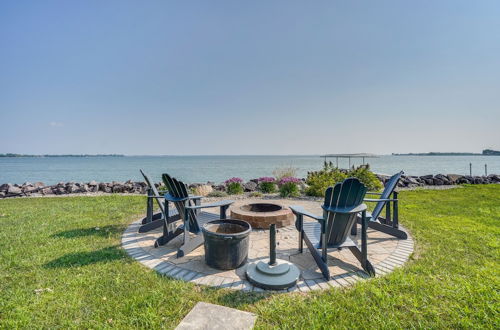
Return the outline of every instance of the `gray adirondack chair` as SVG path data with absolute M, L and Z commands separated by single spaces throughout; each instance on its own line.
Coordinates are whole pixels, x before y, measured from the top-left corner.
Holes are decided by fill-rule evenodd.
M 326 190 L 322 216 L 318 216 L 310 213 L 300 206 L 292 206 L 290 207 L 296 217 L 296 227 L 299 232 L 299 252 L 303 253 L 303 243 L 304 241 L 322 273 L 325 279 L 330 280 L 330 274 L 327 263 L 327 253 L 328 249 L 335 249 L 348 248 L 360 262 L 364 270 L 374 277 L 375 273 L 374 268 L 367 258 L 367 236 L 366 231 L 367 223 L 366 212 L 367 206 L 362 203 L 366 192 L 366 188 L 357 178 L 349 178 L 340 183 L 337 183 L 334 187 L 330 187 Z M 349 233 L 354 224 L 359 213 L 361 213 L 362 222 L 361 241 L 361 248 L 349 237 Z M 304 221 L 304 217 L 312 218 L 317 221 Z
M 148 175 L 147 176 L 141 168 L 140 172 L 144 179 L 148 187 L 147 190 L 147 208 L 146 217 L 142 219 L 142 225 L 140 226 L 138 231 L 141 233 L 147 232 L 160 227 L 164 224 L 164 220 L 167 219 L 167 212 L 165 209 L 164 193 L 167 193 L 164 191 L 159 192 L 154 184 L 150 179 Z M 169 211 L 167 223 L 170 227 L 174 226 L 173 223 L 181 219 L 179 214 L 178 214 L 177 210 L 173 209 Z M 155 200 L 160 212 L 154 213 L 154 202 Z
M 403 170 L 389 178 L 382 193 L 372 192 L 367 192 L 367 195 L 377 195 L 380 197 L 375 199 L 367 198 L 363 200 L 366 202 L 374 202 L 376 205 L 372 212 L 367 212 L 368 224 L 369 227 L 401 239 L 407 239 L 407 233 L 399 229 L 398 193 L 395 190 L 399 181 L 404 173 Z M 385 218 L 381 216 L 382 211 L 385 206 L 386 213 Z M 391 212 L 391 201 L 393 205 L 393 212 Z M 361 217 L 358 218 L 358 223 L 361 223 Z M 355 227 L 353 227 L 353 232 L 355 235 Z
M 227 200 L 209 204 L 200 205 L 201 196 L 189 196 L 186 185 L 182 182 L 166 174 L 162 174 L 162 178 L 169 192 L 165 196 L 165 206 L 168 211 L 169 203 L 173 203 L 183 221 L 182 230 L 184 234 L 184 241 L 182 246 L 178 249 L 177 256 L 179 258 L 185 255 L 201 245 L 204 241 L 201 230 L 201 226 L 209 221 L 221 219 L 226 219 L 226 211 L 233 201 Z M 155 243 L 155 247 L 165 244 L 180 233 L 174 232 L 168 232 L 164 226 L 164 233 L 162 237 L 158 238 Z M 202 211 L 201 210 L 205 208 L 212 208 L 215 207 L 220 207 L 220 214 L 216 214 Z

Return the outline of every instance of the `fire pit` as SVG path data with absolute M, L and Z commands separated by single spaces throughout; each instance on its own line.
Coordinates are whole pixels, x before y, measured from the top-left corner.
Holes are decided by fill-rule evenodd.
M 275 203 L 266 203 L 262 202 L 260 203 L 255 203 L 247 204 L 231 209 L 231 218 L 247 221 L 251 224 L 252 228 L 265 229 L 269 229 L 271 224 L 275 224 L 279 228 L 288 226 L 293 224 L 294 218 L 293 214 L 290 209 L 282 205 Z

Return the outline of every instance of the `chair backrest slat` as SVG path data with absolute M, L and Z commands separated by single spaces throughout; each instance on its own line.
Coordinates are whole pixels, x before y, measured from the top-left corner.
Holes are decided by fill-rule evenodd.
M 386 199 L 390 198 L 390 197 L 397 185 L 403 174 L 403 171 L 400 172 L 395 174 L 391 177 L 389 179 L 386 184 L 381 196 L 379 197 L 382 199 Z M 373 210 L 372 215 L 372 219 L 377 219 L 380 215 L 386 203 L 386 202 L 381 201 L 379 202 L 378 202 Z
M 354 207 L 361 204 L 366 193 L 366 188 L 357 178 L 348 178 L 342 182 L 338 183 L 333 187 L 329 187 L 325 193 L 324 207 L 341 208 Z M 328 211 L 324 211 L 324 217 L 327 221 L 326 236 L 327 245 L 338 245 L 343 243 L 348 236 L 352 226 L 356 220 L 357 214 L 344 214 Z
M 162 179 L 167 187 L 172 196 L 176 198 L 188 198 L 189 194 L 187 190 L 187 186 L 183 182 L 176 179 L 165 173 L 162 175 Z M 191 210 L 189 212 L 190 223 L 189 221 L 189 231 L 197 233 L 200 229 L 197 220 L 197 215 L 195 211 Z M 177 202 L 173 202 L 179 214 L 184 220 L 186 207 L 186 201 L 181 201 Z M 187 205 L 192 206 L 192 201 L 187 201 Z
M 146 174 L 140 168 L 140 172 L 144 178 L 145 181 L 148 186 L 153 192 L 155 196 L 159 196 L 159 193 L 155 185 L 154 184 Z M 165 212 L 164 206 L 160 200 L 156 198 L 154 198 L 156 201 L 162 213 L 164 214 Z

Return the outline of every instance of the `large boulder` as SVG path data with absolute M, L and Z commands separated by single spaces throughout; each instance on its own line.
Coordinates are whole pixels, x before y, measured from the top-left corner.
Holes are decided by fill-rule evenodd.
M 258 186 L 257 183 L 253 182 L 254 181 L 250 181 L 243 184 L 244 191 L 249 192 L 256 191 Z
M 75 193 L 79 192 L 79 188 L 76 184 L 72 183 L 69 183 L 66 187 L 67 194 L 68 193 Z
M 462 175 L 454 174 L 448 174 L 447 176 L 450 182 L 453 183 L 453 184 L 458 182 L 460 178 L 464 177 Z
M 11 185 L 8 187 L 7 194 L 9 196 L 13 196 L 22 194 L 22 189 L 16 185 Z
M 213 190 L 212 186 L 208 185 L 199 185 L 193 189 L 194 194 L 200 196 L 206 196 L 210 193 L 214 191 Z
M 44 195 L 50 195 L 54 193 L 52 187 L 48 186 L 50 187 L 45 187 L 40 190 L 39 192 L 43 194 Z
M 405 179 L 405 181 L 409 184 L 416 185 L 420 185 L 420 183 L 417 179 L 416 177 L 407 176 Z
M 490 180 L 490 182 L 495 183 L 496 183 L 500 182 L 500 175 L 491 174 L 489 175 L 488 176 Z
M 125 190 L 124 184 L 120 182 L 117 182 L 113 181 L 112 184 L 112 192 L 115 193 L 123 193 Z
M 67 193 L 65 188 L 63 187 L 59 187 L 59 185 L 57 185 L 53 190 L 53 192 L 57 195 L 62 195 Z
M 7 189 L 12 185 L 9 183 L 5 183 L 1 185 L 0 186 L 0 190 L 1 192 L 5 192 L 9 190 Z
M 224 184 L 219 184 L 221 185 L 217 185 L 213 188 L 217 191 L 225 191 L 226 189 L 226 185 Z
M 133 187 L 134 185 L 134 192 L 137 193 L 146 193 L 146 184 L 142 182 L 134 182 Z
M 434 176 L 432 175 L 423 175 L 425 176 L 420 176 L 420 180 L 421 179 L 425 181 L 426 180 L 433 179 Z
M 31 184 L 29 185 L 23 185 L 21 189 L 22 189 L 23 193 L 28 194 L 39 190 L 40 189 L 35 187 Z
M 112 190 L 111 186 L 106 183 L 99 183 L 99 191 L 101 191 L 107 193 L 111 193 L 112 191 Z
M 437 174 L 435 177 L 435 179 L 438 179 L 444 182 L 442 183 L 445 185 L 450 185 L 451 183 L 447 176 L 446 176 L 442 174 Z
M 439 186 L 444 185 L 444 181 L 442 179 L 436 178 L 431 179 L 433 180 L 433 184 L 437 186 Z

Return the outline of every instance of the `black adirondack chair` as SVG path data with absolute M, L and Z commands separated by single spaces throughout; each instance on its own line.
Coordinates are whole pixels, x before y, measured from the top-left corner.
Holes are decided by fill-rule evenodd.
M 381 196 L 378 198 L 372 199 L 368 198 L 363 200 L 366 202 L 373 202 L 377 203 L 372 213 L 367 212 L 368 222 L 368 226 L 371 228 L 385 233 L 401 239 L 407 239 L 407 233 L 399 229 L 398 193 L 395 190 L 399 181 L 404 173 L 403 171 L 395 174 L 388 180 L 382 193 L 372 192 L 367 192 L 367 194 Z M 385 207 L 386 213 L 385 218 L 380 216 L 384 207 Z M 393 212 L 391 212 L 391 201 L 393 204 Z M 361 217 L 358 218 L 358 223 L 361 223 Z M 353 227 L 353 232 L 355 235 L 355 227 Z
M 326 191 L 324 204 L 322 205 L 323 211 L 323 216 L 317 216 L 308 212 L 300 206 L 291 206 L 290 208 L 296 216 L 296 227 L 299 232 L 299 251 L 303 253 L 303 241 L 305 241 L 308 248 L 315 260 L 325 279 L 330 280 L 330 274 L 327 263 L 327 252 L 329 248 L 334 249 L 349 248 L 353 254 L 360 262 L 364 270 L 371 275 L 375 275 L 375 271 L 367 257 L 367 238 L 366 231 L 367 227 L 366 210 L 366 205 L 362 203 L 366 192 L 366 188 L 357 178 L 349 178 L 338 184 L 333 187 L 329 187 Z M 359 213 L 361 213 L 362 222 L 361 243 L 361 248 L 349 237 L 349 233 L 354 224 Z M 304 221 L 304 217 L 308 217 L 317 221 L 314 222 Z
M 167 212 L 165 208 L 164 193 L 165 195 L 166 191 L 159 192 L 154 184 L 150 179 L 149 176 L 144 173 L 142 169 L 139 170 L 144 179 L 148 187 L 147 190 L 147 208 L 146 217 L 142 219 L 142 224 L 139 228 L 138 232 L 143 233 L 160 227 L 164 224 L 164 219 L 167 219 Z M 168 218 L 167 222 L 170 227 L 174 226 L 173 223 L 181 219 L 179 214 L 178 214 L 177 210 L 173 209 L 169 211 Z M 160 212 L 154 214 L 154 200 L 155 200 Z
M 178 258 L 183 256 L 190 252 L 199 246 L 204 242 L 203 236 L 201 230 L 202 225 L 209 221 L 221 219 L 226 219 L 226 211 L 233 201 L 229 200 L 203 205 L 200 204 L 201 196 L 189 196 L 186 185 L 182 182 L 166 174 L 162 174 L 162 178 L 169 192 L 165 196 L 165 209 L 169 210 L 169 202 L 173 203 L 183 221 L 180 231 L 184 233 L 184 240 L 183 244 L 179 249 L 177 253 Z M 155 247 L 165 244 L 180 233 L 179 231 L 172 232 L 164 225 L 164 233 L 155 243 Z M 217 214 L 201 211 L 204 208 L 211 208 L 214 207 L 220 207 L 220 214 Z

